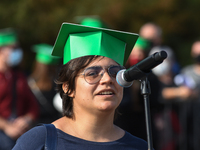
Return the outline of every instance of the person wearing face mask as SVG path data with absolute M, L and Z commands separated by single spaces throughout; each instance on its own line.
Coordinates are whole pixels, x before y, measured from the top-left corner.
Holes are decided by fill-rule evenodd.
M 185 86 L 191 89 L 192 91 L 190 95 L 184 102 L 184 104 L 182 110 L 182 115 L 183 121 L 182 121 L 184 125 L 183 128 L 185 136 L 183 144 L 183 147 L 187 147 L 188 149 L 193 150 L 199 149 L 200 145 L 199 140 L 200 142 L 200 128 L 199 130 L 200 122 L 200 115 L 199 111 L 200 107 L 200 40 L 197 40 L 192 44 L 191 49 L 191 56 L 193 60 L 193 64 L 186 66 L 181 70 L 180 75 L 180 76 L 176 78 L 176 80 L 177 84 L 181 86 Z
M 135 65 L 136 64 L 145 58 L 146 58 L 147 55 L 150 47 L 150 43 L 149 40 L 147 40 L 141 37 L 139 37 L 133 49 L 132 50 L 127 62 L 127 64 L 126 64 L 128 68 L 131 66 Z
M 149 54 L 150 55 L 156 52 L 158 52 L 162 50 L 166 51 L 166 52 L 168 56 L 164 62 L 158 66 L 152 69 L 152 71 L 158 78 L 160 82 L 159 83 L 159 93 L 158 91 L 159 99 L 159 103 L 161 104 L 160 111 L 157 112 L 154 116 L 153 122 L 154 122 L 158 135 L 157 149 L 159 150 L 166 149 L 176 149 L 180 147 L 181 146 L 179 142 L 183 142 L 180 140 L 181 134 L 182 125 L 179 114 L 182 104 L 181 106 L 182 101 L 186 101 L 191 95 L 192 91 L 189 87 L 182 85 L 181 86 L 177 85 L 176 84 L 174 79 L 178 73 L 179 68 L 178 68 L 177 64 L 178 64 L 175 58 L 175 55 L 172 49 L 166 46 L 161 47 L 157 46 L 157 47 L 152 48 Z
M 54 81 L 57 70 L 58 67 L 59 69 L 60 63 L 60 57 L 56 57 L 51 55 L 52 49 L 53 51 L 53 46 L 45 43 L 41 43 L 32 46 L 32 51 L 37 54 L 35 56 L 35 61 L 33 67 L 32 73 L 28 76 L 28 84 L 31 90 L 37 99 L 38 102 L 40 107 L 40 115 L 38 119 L 37 120 L 38 123 L 49 123 L 58 118 L 62 115 L 58 112 L 55 108 L 53 104 L 53 98 L 56 94 L 55 85 Z
M 148 23 L 143 24 L 141 27 L 139 32 L 140 36 L 146 40 L 148 40 L 150 44 L 150 49 L 156 46 L 161 46 L 163 41 L 162 40 L 162 28 L 158 25 L 156 23 L 150 22 L 146 22 Z
M 193 59 L 193 63 L 194 62 L 192 65 L 186 66 L 186 67 L 182 69 L 181 73 L 185 75 L 186 76 L 190 77 L 192 80 L 193 78 L 193 80 L 195 84 L 193 87 L 193 89 L 200 89 L 200 40 L 195 42 L 194 42 L 191 49 L 191 55 Z
M 15 143 L 17 138 L 30 128 L 33 122 L 37 118 L 38 114 L 38 105 L 34 96 L 30 90 L 25 76 L 22 71 L 17 68 L 20 63 L 22 59 L 23 54 L 22 50 L 18 48 L 17 38 L 16 34 L 14 30 L 10 28 L 0 30 L 0 150 L 9 150 L 13 147 Z

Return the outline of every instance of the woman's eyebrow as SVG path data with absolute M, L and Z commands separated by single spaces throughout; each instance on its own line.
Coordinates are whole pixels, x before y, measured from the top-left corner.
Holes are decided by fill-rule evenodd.
M 89 68 L 94 68 L 101 67 L 103 66 L 97 65 L 93 66 L 86 67 L 86 69 Z
M 118 65 L 112 65 L 104 66 L 96 65 L 87 67 L 84 69 L 91 68 L 98 68 L 99 67 L 104 68 L 108 68 L 114 66 L 121 66 L 117 64 Z

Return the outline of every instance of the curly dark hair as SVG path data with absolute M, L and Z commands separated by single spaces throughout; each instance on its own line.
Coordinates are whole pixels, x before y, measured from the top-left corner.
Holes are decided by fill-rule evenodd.
M 82 68 L 83 69 L 93 61 L 102 56 L 90 55 L 92 56 L 87 56 L 81 57 L 74 59 L 71 60 L 67 63 L 62 66 L 59 74 L 57 79 L 55 80 L 56 86 L 57 84 L 56 88 L 57 92 L 59 92 L 63 102 L 63 115 L 69 118 L 73 118 L 74 117 L 73 108 L 73 98 L 69 96 L 74 90 L 75 92 L 75 78 Z M 68 89 L 66 93 L 63 91 L 62 86 L 65 82 L 68 86 Z

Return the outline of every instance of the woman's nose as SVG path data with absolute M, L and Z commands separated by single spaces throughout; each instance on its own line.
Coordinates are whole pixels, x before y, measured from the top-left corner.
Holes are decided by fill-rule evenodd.
M 107 83 L 105 82 L 109 83 L 112 83 L 113 82 L 113 78 L 111 77 L 107 71 L 104 71 L 104 72 L 100 81 L 100 83 Z

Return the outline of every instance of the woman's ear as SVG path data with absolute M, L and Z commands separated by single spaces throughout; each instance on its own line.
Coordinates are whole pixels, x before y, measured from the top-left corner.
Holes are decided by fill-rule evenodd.
M 65 82 L 62 86 L 62 88 L 65 94 L 67 93 L 68 89 L 68 87 L 66 83 Z
M 67 93 L 68 89 L 68 84 L 66 83 L 65 82 L 62 86 L 62 88 L 65 94 Z M 68 92 L 70 93 L 72 93 L 67 96 L 71 97 L 74 97 L 74 90 L 73 92 Z

